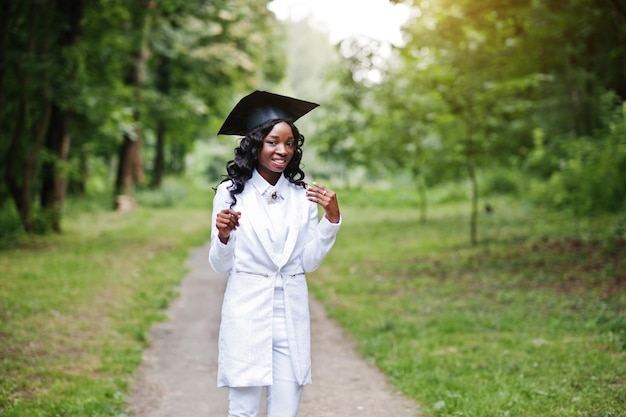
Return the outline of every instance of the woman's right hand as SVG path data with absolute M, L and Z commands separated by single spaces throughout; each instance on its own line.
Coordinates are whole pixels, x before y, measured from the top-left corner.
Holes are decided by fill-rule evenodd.
M 241 212 L 236 212 L 231 209 L 225 209 L 220 211 L 217 215 L 216 222 L 216 226 L 218 230 L 218 236 L 220 240 L 223 244 L 227 243 L 230 237 L 231 232 L 235 230 L 239 227 L 239 219 L 241 216 Z

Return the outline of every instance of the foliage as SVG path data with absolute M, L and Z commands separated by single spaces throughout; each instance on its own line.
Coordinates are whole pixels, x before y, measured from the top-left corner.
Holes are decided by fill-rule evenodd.
M 479 175 L 482 186 L 481 189 L 481 195 L 484 197 L 508 195 L 515 197 L 520 195 L 523 182 L 523 176 L 518 169 L 512 168 L 493 167 L 485 169 L 483 174 Z
M 420 223 L 406 191 L 402 193 L 386 194 L 384 210 L 374 204 L 343 207 L 344 221 L 337 243 L 321 268 L 310 277 L 312 291 L 325 305 L 329 313 L 353 336 L 361 353 L 384 371 L 397 388 L 418 401 L 425 414 L 440 416 L 472 416 L 533 415 L 568 416 L 591 415 L 619 416 L 626 405 L 624 331 L 626 245 L 623 238 L 617 239 L 611 231 L 622 221 L 614 216 L 593 216 L 582 221 L 564 213 L 533 208 L 509 197 L 492 197 L 495 213 L 480 215 L 485 237 L 480 245 L 468 247 L 463 231 L 463 202 L 433 205 L 429 223 Z M 379 201 L 377 191 L 359 190 L 359 200 Z
M 363 105 L 368 96 L 367 87 L 363 84 L 355 80 L 355 72 L 366 71 L 369 67 L 367 59 L 372 57 L 376 49 L 376 45 L 362 45 L 354 40 L 346 40 L 336 47 L 348 54 L 344 62 L 340 62 L 330 67 L 329 78 L 335 82 L 337 86 L 336 90 L 331 90 L 329 95 L 323 99 L 323 111 L 326 117 L 320 120 L 319 136 L 315 145 L 321 157 L 330 159 L 337 164 L 346 167 L 365 166 L 369 168 L 374 164 L 368 164 L 371 155 L 365 146 L 368 142 L 367 133 L 367 121 L 369 117 L 368 107 Z M 335 169 L 335 173 L 341 173 L 340 169 Z
M 405 2 L 412 8 L 412 16 L 403 28 L 405 42 L 382 66 L 376 62 L 376 43 L 345 42 L 343 71 L 334 76 L 342 87 L 331 104 L 340 121 L 331 120 L 326 123 L 328 133 L 338 132 L 337 137 L 325 136 L 323 144 L 324 155 L 348 166 L 366 167 L 371 178 L 382 173 L 401 176 L 410 174 L 420 193 L 421 219 L 426 220 L 426 207 L 434 186 L 467 177 L 470 184 L 470 237 L 474 242 L 479 200 L 491 192 L 507 191 L 552 207 L 571 207 L 579 214 L 621 210 L 624 206 L 623 187 L 622 104 L 626 96 L 626 78 L 621 70 L 626 62 L 626 10 L 616 2 L 603 3 L 592 0 L 569 1 L 562 4 L 548 1 L 444 1 L 434 2 Z M 373 66 L 384 73 L 381 82 L 373 84 L 361 76 Z
M 533 185 L 531 192 L 536 201 L 561 209 L 567 208 L 578 214 L 587 214 L 605 211 L 616 212 L 626 207 L 626 185 L 623 180 L 623 174 L 626 170 L 626 101 L 619 108 L 614 105 L 614 96 L 610 93 L 606 98 L 604 108 L 606 120 L 604 128 L 597 130 L 593 136 L 558 138 L 545 144 L 540 136 L 527 161 L 527 169 L 536 175 L 544 174 Z
M 156 56 L 150 63 L 152 84 L 148 86 L 146 93 L 146 105 L 148 112 L 148 121 L 146 125 L 149 131 L 155 132 L 159 123 L 167 124 L 169 130 L 167 147 L 169 159 L 167 173 L 180 173 L 184 171 L 184 160 L 187 153 L 191 151 L 194 141 L 206 138 L 207 131 L 217 131 L 213 127 L 230 108 L 239 91 L 268 83 L 278 82 L 284 76 L 285 57 L 279 47 L 281 32 L 274 29 L 276 21 L 274 17 L 267 9 L 264 1 L 245 1 L 197 2 L 172 1 L 171 7 L 159 15 L 150 42 Z
M 173 207 L 179 204 L 179 202 L 185 200 L 189 193 L 187 189 L 186 185 L 172 179 L 167 179 L 163 184 L 161 188 L 157 190 L 142 190 L 138 191 L 136 197 L 138 205 L 145 207 L 157 208 L 162 207 Z
M 188 1 L 174 0 L 129 2 L 117 0 L 102 2 L 83 0 L 67 6 L 64 2 L 30 0 L 21 2 L 3 2 L 0 11 L 0 34 L 3 40 L 0 50 L 0 154 L 3 173 L 0 194 L 1 200 L 12 199 L 25 229 L 33 231 L 33 216 L 46 193 L 47 184 L 62 184 L 67 181 L 70 194 L 88 193 L 90 165 L 100 162 L 111 168 L 120 163 L 120 142 L 124 136 L 135 143 L 143 143 L 144 162 L 150 173 L 161 178 L 169 173 L 182 174 L 185 170 L 186 157 L 196 140 L 207 140 L 240 91 L 278 82 L 284 75 L 285 55 L 279 46 L 282 34 L 273 14 L 266 9 L 266 1 Z M 47 142 L 59 136 L 66 142 L 59 149 L 48 148 Z M 58 214 L 62 205 L 64 187 L 59 187 L 54 209 Z

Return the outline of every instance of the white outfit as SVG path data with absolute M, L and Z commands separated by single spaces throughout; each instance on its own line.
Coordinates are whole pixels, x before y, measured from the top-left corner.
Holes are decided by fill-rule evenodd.
M 221 210 L 231 206 L 232 199 L 227 188 L 231 182 L 224 182 L 218 186 L 213 205 L 212 232 L 209 262 L 217 273 L 230 273 L 223 301 L 219 341 L 218 386 L 239 387 L 259 387 L 272 385 L 275 379 L 273 370 L 274 304 L 275 286 L 284 288 L 284 321 L 289 354 L 295 380 L 299 386 L 311 383 L 310 326 L 307 283 L 304 273 L 312 271 L 318 267 L 333 245 L 340 225 L 331 223 L 324 217 L 318 221 L 318 206 L 306 199 L 306 190 L 291 183 L 282 175 L 275 187 L 280 191 L 280 204 L 269 204 L 264 194 L 270 185 L 255 170 L 242 193 L 236 195 L 236 204 L 231 208 L 242 213 L 238 228 L 232 232 L 226 245 L 220 242 L 215 224 L 217 215 Z
M 296 417 L 302 393 L 302 386 L 296 380 L 290 356 L 286 330 L 283 290 L 276 288 L 274 295 L 273 344 L 272 362 L 273 384 L 267 387 L 266 405 L 268 417 Z M 259 408 L 263 387 L 229 387 L 229 417 L 259 417 Z

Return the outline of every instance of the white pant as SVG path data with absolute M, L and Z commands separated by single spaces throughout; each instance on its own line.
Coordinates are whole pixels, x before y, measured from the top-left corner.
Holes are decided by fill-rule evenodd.
M 272 362 L 273 381 L 272 385 L 266 387 L 267 391 L 266 401 L 267 407 L 267 417 L 296 417 L 302 392 L 302 386 L 298 384 L 294 373 L 289 351 L 286 329 L 284 303 L 284 295 L 282 289 L 275 289 L 273 319 L 273 345 Z M 259 417 L 262 391 L 264 387 L 229 387 L 229 417 Z

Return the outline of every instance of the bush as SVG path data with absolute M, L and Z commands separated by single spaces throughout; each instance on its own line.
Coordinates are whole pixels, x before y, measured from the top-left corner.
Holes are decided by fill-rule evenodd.
M 137 193 L 136 198 L 140 206 L 156 208 L 173 207 L 180 204 L 184 200 L 185 200 L 189 193 L 186 185 L 181 182 L 171 178 L 167 178 L 163 183 L 161 189 L 151 190 L 142 190 Z
M 14 247 L 21 242 L 27 239 L 27 234 L 24 229 L 24 226 L 12 202 L 6 202 L 0 209 L 0 250 Z M 51 224 L 48 213 L 36 205 L 32 209 L 31 217 L 33 230 L 32 235 L 46 235 L 52 231 Z
M 9 248 L 13 246 L 16 242 L 25 236 L 24 230 L 17 213 L 12 204 L 4 204 L 0 209 L 0 249 Z
M 554 141 L 550 146 L 544 146 L 542 141 L 536 142 L 536 146 L 527 161 L 527 167 L 532 174 L 539 174 L 539 181 L 531 186 L 531 198 L 538 203 L 543 204 L 559 209 L 569 208 L 576 214 L 585 215 L 601 212 L 618 212 L 626 207 L 626 184 L 623 174 L 626 170 L 626 102 L 616 106 L 610 106 L 605 103 L 605 128 L 598 131 L 594 136 L 576 137 L 564 137 Z M 558 159 L 558 164 L 545 179 L 545 167 L 553 167 Z M 604 101 L 613 103 L 609 94 Z
M 481 191 L 481 195 L 485 196 L 498 195 L 512 195 L 514 196 L 519 194 L 519 179 L 520 175 L 519 172 L 510 169 L 498 168 L 493 168 L 487 172 L 479 185 Z

